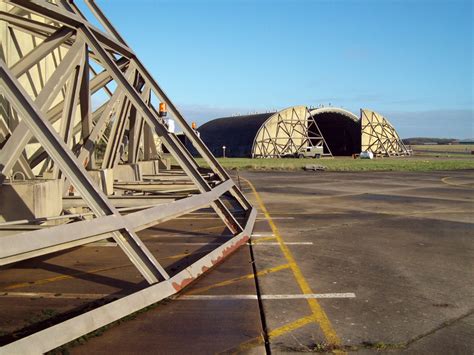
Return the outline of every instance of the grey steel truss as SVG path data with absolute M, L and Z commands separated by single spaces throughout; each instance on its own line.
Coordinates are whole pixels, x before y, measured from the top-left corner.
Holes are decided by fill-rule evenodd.
M 9 0 L 0 4 L 0 24 L 6 31 L 15 59 L 8 58 L 6 42 L 0 44 L 0 189 L 19 175 L 28 180 L 52 179 L 64 185 L 63 211 L 78 206 L 87 208 L 88 219 L 74 221 L 74 213 L 52 217 L 65 223 L 44 228 L 21 230 L 22 225 L 31 224 L 31 220 L 8 221 L 20 227 L 20 232 L 0 237 L 0 265 L 5 265 L 111 237 L 151 286 L 143 290 L 23 338 L 0 348 L 0 353 L 34 353 L 45 352 L 169 296 L 177 292 L 248 240 L 256 217 L 256 212 L 196 134 L 124 40 L 92 0 L 84 1 L 105 31 L 95 28 L 74 3 L 64 0 L 49 1 L 41 0 Z M 234 236 L 230 239 L 176 275 L 169 275 L 135 233 L 140 230 L 210 205 Z M 149 162 L 162 167 L 165 157 L 158 147 L 162 144 L 182 170 L 181 180 L 173 185 L 175 189 L 161 190 L 159 184 L 142 180 L 141 163 Z M 168 131 L 168 127 L 154 106 L 158 102 L 165 103 L 170 114 L 211 169 L 203 171 L 177 137 Z M 93 170 L 103 174 L 109 169 L 119 170 L 125 167 L 131 169 L 133 177 L 116 183 L 117 191 L 142 192 L 143 198 L 120 195 L 111 196 L 105 185 L 101 186 L 90 177 Z M 107 99 L 96 108 L 93 104 L 92 97 L 99 92 Z M 118 201 L 134 211 L 126 215 L 115 206 Z M 29 46 L 23 39 L 30 35 Z M 237 209 L 242 216 L 237 218 Z

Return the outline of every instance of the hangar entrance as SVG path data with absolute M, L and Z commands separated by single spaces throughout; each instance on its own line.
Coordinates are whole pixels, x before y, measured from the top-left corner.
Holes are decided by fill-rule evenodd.
M 318 126 L 322 135 L 327 143 L 327 147 L 334 156 L 349 156 L 356 153 L 360 153 L 361 142 L 360 129 L 360 123 L 358 117 L 350 112 L 343 109 L 330 107 L 311 109 L 310 114 L 314 119 L 317 125 L 311 126 L 308 128 L 311 130 Z

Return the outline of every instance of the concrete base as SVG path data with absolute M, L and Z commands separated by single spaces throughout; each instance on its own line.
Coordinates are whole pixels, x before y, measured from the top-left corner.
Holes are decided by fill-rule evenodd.
M 171 154 L 165 154 L 163 158 L 162 156 L 162 159 L 158 160 L 160 169 L 171 170 L 171 164 L 172 158 Z
M 143 175 L 158 175 L 162 170 L 171 170 L 171 159 L 169 158 L 159 160 L 141 161 L 135 164 L 125 164 L 119 165 L 114 168 L 113 177 L 116 181 L 124 181 L 128 182 L 137 181 L 141 181 Z
M 137 164 L 139 164 L 143 175 L 155 175 L 164 170 L 170 170 L 171 168 L 171 157 L 163 157 L 165 158 L 155 160 L 145 161 L 138 162 Z
M 122 164 L 124 165 L 120 165 L 116 166 L 113 170 L 114 170 L 113 176 L 114 174 L 114 180 L 119 181 L 127 181 L 125 182 L 139 181 L 141 180 L 141 176 L 140 165 L 138 164 Z
M 101 190 L 107 195 L 112 195 L 113 193 L 114 170 L 112 169 L 102 169 L 98 170 L 93 170 L 89 171 L 89 175 L 93 178 L 92 179 Z
M 160 169 L 160 165 L 162 165 L 159 160 L 153 160 L 149 161 L 143 161 L 136 163 L 139 165 L 141 174 L 146 175 L 155 175 L 159 173 Z
M 0 222 L 56 216 L 60 215 L 62 208 L 62 180 L 30 180 L 20 182 L 6 183 L 0 186 Z

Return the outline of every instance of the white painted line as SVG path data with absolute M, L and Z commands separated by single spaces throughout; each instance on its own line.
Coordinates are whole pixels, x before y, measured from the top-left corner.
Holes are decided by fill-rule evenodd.
M 218 217 L 178 217 L 174 219 L 183 220 L 220 220 L 220 218 Z
M 251 244 L 256 246 L 263 245 L 267 245 L 265 246 L 272 245 L 280 245 L 280 243 L 276 242 L 256 242 Z M 285 245 L 313 245 L 313 242 L 284 242 Z
M 114 294 L 116 295 L 106 294 L 88 294 L 66 293 L 44 293 L 22 292 L 6 292 L 0 291 L 0 297 L 7 298 L 45 298 L 49 299 L 53 298 L 58 299 L 97 299 L 102 298 L 115 297 L 119 298 L 126 295 L 120 295 Z
M 178 217 L 174 219 L 183 220 L 221 220 L 221 218 L 219 217 Z M 296 217 L 272 217 L 272 220 L 292 220 Z M 263 217 L 257 217 L 256 220 L 267 220 L 267 218 Z
M 294 217 L 274 217 L 272 216 L 271 220 L 293 220 L 296 218 Z M 257 218 L 257 220 L 269 220 L 265 217 L 260 217 L 262 218 Z
M 256 300 L 258 299 L 257 295 L 184 295 L 177 297 L 176 300 Z
M 220 238 L 223 239 L 228 239 L 234 237 L 231 235 L 188 235 L 184 234 L 180 235 L 175 235 L 169 234 L 171 235 L 146 235 L 147 238 L 170 238 L 170 239 L 174 238 L 178 239 L 179 238 L 204 238 L 202 239 L 208 238 L 212 238 L 216 239 Z M 226 240 L 223 242 L 228 241 Z
M 262 295 L 261 298 L 265 300 L 296 299 L 323 299 L 350 298 L 354 298 L 357 296 L 353 293 L 328 293 L 324 294 L 302 294 L 284 295 L 286 294 L 278 295 Z M 224 300 L 256 300 L 258 299 L 257 295 L 183 295 L 176 298 L 176 300 Z
M 256 237 L 254 238 L 267 237 L 272 237 L 276 236 L 272 233 L 267 234 L 261 233 L 263 234 L 252 234 L 251 236 L 252 238 Z
M 90 294 L 68 293 L 44 293 L 22 292 L 0 292 L 0 298 L 36 298 L 59 299 L 89 299 L 112 298 L 119 298 L 125 296 L 124 294 Z M 284 294 L 276 295 L 262 295 L 261 298 L 265 300 L 283 300 L 306 299 L 327 299 L 354 298 L 357 296 L 353 293 L 327 293 L 323 294 L 296 294 L 288 295 Z M 256 300 L 258 299 L 257 295 L 183 295 L 174 299 L 178 300 Z
M 189 246 L 193 245 L 197 246 L 220 245 L 224 244 L 225 242 L 220 243 L 212 242 L 207 242 L 209 243 L 203 242 L 158 242 L 154 244 L 165 245 L 172 245 Z M 250 244 L 255 245 L 261 246 L 259 245 L 272 246 L 277 246 L 281 244 L 277 242 L 256 242 Z M 288 245 L 313 245 L 313 242 L 286 242 L 283 244 Z M 248 241 L 246 244 L 249 245 Z
M 217 246 L 225 244 L 226 241 L 221 242 L 223 243 L 211 242 L 166 242 L 158 242 L 153 244 L 165 245 L 184 246 L 213 246 L 211 245 Z
M 335 298 L 354 298 L 356 297 L 355 293 L 327 293 L 323 294 L 309 294 L 287 295 L 262 295 L 261 298 L 264 299 L 270 299 L 268 300 L 275 299 L 308 299 L 319 298 L 317 299 L 326 298 L 330 299 Z

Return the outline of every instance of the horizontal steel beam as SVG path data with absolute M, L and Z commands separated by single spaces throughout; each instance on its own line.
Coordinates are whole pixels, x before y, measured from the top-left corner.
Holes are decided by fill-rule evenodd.
M 253 207 L 249 212 L 247 222 L 242 232 L 234 237 L 168 280 L 148 287 L 135 293 L 83 314 L 4 346 L 0 350 L 1 354 L 23 353 L 21 354 L 44 353 L 100 328 L 171 296 L 201 276 L 207 270 L 215 266 L 226 257 L 248 241 L 255 221 L 257 212 Z
M 71 248 L 71 242 L 75 246 L 90 242 L 89 238 L 109 233 L 126 228 L 135 231 L 143 230 L 150 226 L 155 225 L 179 216 L 210 205 L 212 201 L 217 199 L 234 185 L 231 180 L 219 185 L 209 192 L 200 194 L 163 205 L 159 205 L 142 211 L 131 213 L 125 216 L 115 215 L 106 216 L 59 226 L 4 237 L 0 238 L 0 265 L 3 265 L 50 253 L 52 248 L 56 251 Z
M 120 207 L 134 207 L 146 205 L 159 205 L 174 202 L 175 200 L 184 198 L 188 196 L 187 194 L 178 194 L 171 196 L 168 195 L 164 196 L 149 195 L 143 196 L 108 196 L 109 199 L 114 206 L 120 210 Z M 63 209 L 68 209 L 80 207 L 87 207 L 87 206 L 80 196 L 74 197 L 67 196 L 62 198 L 63 204 Z

